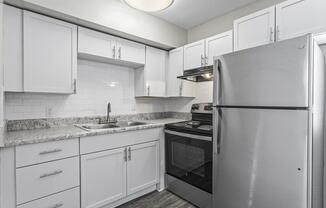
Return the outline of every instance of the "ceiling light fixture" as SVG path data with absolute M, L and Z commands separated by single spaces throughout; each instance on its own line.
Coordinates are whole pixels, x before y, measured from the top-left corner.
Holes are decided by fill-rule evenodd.
M 155 12 L 163 10 L 169 7 L 173 4 L 174 0 L 124 0 L 128 5 L 136 9 L 141 10 L 147 12 Z

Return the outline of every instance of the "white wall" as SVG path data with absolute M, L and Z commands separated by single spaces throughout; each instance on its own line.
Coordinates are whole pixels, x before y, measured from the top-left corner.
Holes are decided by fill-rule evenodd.
M 260 0 L 256 2 L 245 7 L 235 10 L 223 16 L 215 18 L 205 23 L 188 30 L 188 42 L 194 42 L 198 40 L 202 39 L 221 33 L 232 29 L 233 27 L 233 22 L 234 20 L 247 15 L 249 14 L 268 7 L 284 1 L 286 0 Z
M 197 96 L 195 99 L 185 98 L 170 99 L 166 104 L 166 110 L 168 111 L 181 112 L 190 112 L 192 103 L 202 103 L 213 102 L 213 82 L 199 82 L 201 83 L 196 83 L 196 92 Z
M 16 5 L 43 13 L 75 22 L 79 24 L 108 32 L 120 36 L 143 42 L 160 47 L 167 48 L 177 47 L 183 45 L 187 42 L 187 31 L 179 27 L 161 19 L 140 11 L 134 9 L 124 4 L 122 0 L 5 0 L 5 2 Z
M 153 112 L 160 112 L 165 111 L 165 101 L 161 99 L 134 99 L 134 69 L 101 63 L 91 62 L 92 61 L 78 60 L 78 79 L 77 94 L 68 96 L 64 95 L 39 94 L 25 93 L 6 93 L 6 119 L 10 120 L 19 119 L 24 119 L 58 117 L 72 117 L 106 115 L 107 102 L 111 101 L 112 114 L 125 114 Z

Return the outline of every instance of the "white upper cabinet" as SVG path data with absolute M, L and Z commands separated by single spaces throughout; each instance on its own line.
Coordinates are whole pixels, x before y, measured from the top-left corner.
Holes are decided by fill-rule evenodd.
M 145 45 L 134 42 L 119 38 L 118 40 L 117 38 L 117 47 L 116 45 L 117 51 L 117 57 L 119 60 L 137 64 L 142 65 L 146 64 L 145 63 Z
M 107 58 L 115 58 L 115 37 L 102 33 L 88 29 L 80 27 L 78 27 L 78 50 L 79 56 L 87 56 L 85 55 Z
M 101 152 L 81 156 L 81 208 L 99 208 L 121 199 L 125 197 L 126 195 L 126 150 L 125 148 L 117 149 Z
M 23 11 L 20 9 L 6 5 L 4 5 L 3 12 L 3 49 L 4 71 L 4 85 L 5 91 L 18 92 L 23 92 Z
M 233 50 L 233 34 L 232 30 L 212 37 L 208 38 L 205 40 L 206 44 L 206 64 L 209 65 L 213 65 L 214 57 L 229 53 L 231 53 Z
M 167 97 L 194 97 L 196 96 L 195 89 L 195 83 L 190 82 L 179 79 L 176 77 L 183 75 L 183 56 L 184 54 L 183 47 L 182 47 L 169 51 L 169 57 L 166 83 L 167 81 Z
M 276 5 L 276 34 L 277 40 L 282 40 L 291 38 L 309 33 L 321 32 L 324 29 L 326 29 L 326 13 L 323 8 L 326 8 L 326 0 L 289 0 Z
M 194 69 L 197 68 L 201 67 L 205 65 L 205 40 L 200 40 L 202 41 L 195 42 L 184 46 L 184 70 Z
M 150 187 L 158 183 L 159 175 L 159 157 L 158 142 L 150 142 L 152 143 L 141 144 L 133 146 L 128 147 L 128 152 L 127 175 L 127 194 L 129 195 L 133 194 Z
M 24 48 L 24 92 L 31 92 L 54 93 L 62 93 L 69 94 L 74 93 L 76 89 L 77 57 L 77 26 L 62 21 L 26 11 L 24 11 L 24 31 L 23 40 Z
M 105 62 L 137 68 L 145 64 L 145 45 L 119 38 L 103 33 L 80 27 L 78 29 L 78 53 L 80 58 L 90 59 L 92 60 Z
M 146 96 L 151 97 L 166 97 L 166 73 L 168 53 L 166 51 L 146 46 L 146 63 L 144 68 L 140 68 L 135 71 L 135 97 L 142 97 Z
M 249 15 L 241 18 L 234 21 L 234 50 L 236 51 L 249 48 L 258 46 L 270 43 L 275 41 L 275 6 L 268 8 Z

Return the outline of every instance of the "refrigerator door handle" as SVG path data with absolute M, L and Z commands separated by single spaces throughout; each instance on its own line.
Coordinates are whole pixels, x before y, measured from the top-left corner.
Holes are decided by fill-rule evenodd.
M 214 106 L 214 118 L 213 139 L 213 153 L 217 155 L 221 154 L 220 153 L 221 145 L 221 125 L 222 111 L 221 109 Z
M 222 82 L 221 77 L 222 63 L 221 58 L 219 58 L 215 60 L 214 69 L 214 88 L 213 99 L 214 105 L 219 105 L 222 98 Z

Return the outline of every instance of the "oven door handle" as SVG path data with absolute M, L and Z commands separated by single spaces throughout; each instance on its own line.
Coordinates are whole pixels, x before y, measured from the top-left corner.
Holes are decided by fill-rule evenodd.
M 165 130 L 165 134 L 166 133 L 178 136 L 190 138 L 200 140 L 208 141 L 212 141 L 212 137 L 206 136 L 197 135 L 184 133 L 173 131 L 169 130 Z

